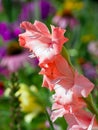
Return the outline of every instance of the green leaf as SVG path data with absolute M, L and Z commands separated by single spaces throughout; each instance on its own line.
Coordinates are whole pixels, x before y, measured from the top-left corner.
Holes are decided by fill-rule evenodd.
M 93 100 L 93 98 L 91 94 L 89 94 L 87 98 L 84 98 L 84 100 L 87 104 L 88 109 L 95 115 L 97 120 L 98 120 L 98 110 Z
M 2 0 L 2 2 L 4 9 L 9 21 L 12 21 L 12 0 Z

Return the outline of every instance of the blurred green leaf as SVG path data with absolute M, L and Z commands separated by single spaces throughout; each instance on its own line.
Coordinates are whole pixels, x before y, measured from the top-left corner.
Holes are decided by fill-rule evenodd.
M 11 22 L 12 20 L 12 9 L 13 3 L 12 5 L 12 0 L 2 0 L 3 5 L 4 9 L 9 21 Z

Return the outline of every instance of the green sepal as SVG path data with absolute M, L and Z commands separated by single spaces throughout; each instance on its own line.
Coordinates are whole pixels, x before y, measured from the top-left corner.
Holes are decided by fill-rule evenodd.
M 83 98 L 87 105 L 87 108 L 96 116 L 97 122 L 98 120 L 98 110 L 93 100 L 93 98 L 91 94 L 89 94 L 87 98 Z
M 71 67 L 73 67 L 72 63 L 71 62 L 69 54 L 67 49 L 63 46 L 62 49 L 61 54 L 68 62 Z

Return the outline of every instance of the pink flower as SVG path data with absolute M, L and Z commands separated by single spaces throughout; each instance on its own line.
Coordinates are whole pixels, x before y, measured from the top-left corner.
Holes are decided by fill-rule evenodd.
M 73 76 L 74 76 L 71 68 L 68 64 L 66 60 L 67 59 L 64 59 L 61 55 L 57 55 L 54 60 L 55 61 L 50 61 L 50 63 L 45 64 L 41 65 L 41 69 L 40 74 L 43 74 L 44 78 L 43 76 L 43 85 L 41 86 L 44 86 L 50 89 L 51 90 L 53 90 L 55 85 L 58 84 L 60 84 L 61 85 L 62 83 L 62 87 L 66 87 L 64 88 L 69 89 L 73 84 L 73 80 L 72 82 Z M 70 75 L 72 76 L 69 76 Z
M 53 23 L 61 27 L 62 28 L 66 28 L 68 25 L 71 29 L 75 29 L 73 28 L 76 27 L 79 23 L 77 19 L 72 15 L 70 16 L 65 16 L 67 15 L 63 16 L 55 15 L 52 21 L 53 21 Z
M 22 67 L 23 67 L 26 62 L 27 62 L 28 58 L 28 53 L 26 52 L 22 52 L 21 54 L 13 55 L 7 55 L 4 57 L 3 58 L 1 61 L 1 66 L 3 67 L 7 67 L 8 71 L 12 73 L 13 72 L 15 72 Z
M 17 71 L 23 67 L 25 67 L 25 66 L 28 62 L 31 66 L 32 64 L 32 67 L 36 67 L 38 63 L 37 63 L 38 61 L 34 58 L 33 60 L 27 56 L 30 54 L 25 50 L 22 49 L 19 45 L 17 41 L 14 41 L 10 43 L 9 42 L 5 48 L 4 46 L 0 48 L 3 50 L 5 50 L 1 53 L 0 62 L 0 72 L 4 75 L 8 77 L 10 74 Z
M 52 107 L 53 112 L 52 110 L 51 118 L 53 122 L 59 117 L 65 116 L 64 117 L 68 124 L 68 130 L 92 130 L 93 123 L 94 121 L 94 117 L 91 113 L 84 110 L 86 108 L 86 104 L 82 98 L 78 97 L 75 94 L 72 90 L 67 91 L 63 88 L 59 86 L 56 86 L 55 88 L 55 92 L 57 92 L 53 95 L 54 103 Z
M 96 121 L 95 120 L 95 115 L 94 117 L 91 113 L 80 109 L 81 110 L 77 110 L 75 113 L 69 114 L 64 115 L 65 118 L 68 124 L 68 128 L 66 129 L 71 130 L 92 130 L 92 129 L 94 126 Z
M 80 96 L 87 97 L 89 93 L 90 93 L 94 86 L 87 78 L 82 75 L 80 75 L 77 71 L 73 70 L 66 60 L 67 59 L 64 59 L 61 55 L 57 55 L 54 60 L 54 61 L 51 62 L 47 64 L 45 64 L 42 66 L 40 67 L 42 68 L 40 72 L 40 74 L 43 74 L 44 75 L 43 82 L 43 86 L 47 87 L 51 90 L 53 90 L 55 86 L 55 85 L 59 85 L 67 90 L 70 89 L 72 89 L 76 95 Z
M 73 113 L 79 109 L 83 108 L 87 105 L 83 102 L 82 98 L 77 97 L 77 94 L 76 96 L 70 88 L 70 90 L 66 90 L 59 85 L 56 85 L 55 88 L 55 94 L 53 95 L 54 103 L 52 107 L 53 113 L 52 111 L 52 115 L 51 117 L 54 122 L 58 117 L 60 117 L 64 116 L 64 115 L 69 113 Z
M 87 78 L 80 74 L 76 71 L 75 74 L 74 81 L 73 90 L 76 95 L 79 96 L 87 97 L 94 87 L 94 84 L 87 79 Z
M 92 83 L 85 77 L 77 72 L 60 53 L 61 53 L 62 48 L 63 44 L 68 40 L 64 36 L 64 34 L 65 30 L 51 25 L 52 34 L 51 35 L 47 27 L 42 23 L 38 21 L 36 21 L 32 24 L 28 22 L 23 22 L 20 26 L 26 30 L 26 32 L 24 33 L 19 35 L 19 39 L 20 45 L 24 47 L 29 49 L 31 52 L 31 57 L 36 56 L 39 60 L 39 65 L 41 68 L 40 74 L 44 75 L 43 76 L 43 82 L 42 86 L 49 88 L 50 90 L 54 90 L 55 94 L 53 96 L 54 102 L 52 108 L 52 112 L 51 117 L 52 121 L 54 121 L 59 117 L 65 116 L 64 117 L 69 125 L 68 130 L 91 130 L 93 126 L 94 118 L 94 116 L 90 113 L 84 110 L 87 106 L 82 97 L 86 98 L 92 90 L 94 87 L 93 83 Z
M 39 64 L 49 62 L 47 61 L 53 60 L 56 55 L 59 54 L 60 54 L 61 50 L 62 50 L 62 46 L 68 39 L 64 37 L 65 30 L 58 27 L 55 27 L 51 25 L 52 34 L 51 35 L 48 29 L 45 24 L 41 23 L 43 22 L 35 21 L 34 24 L 32 24 L 28 22 L 22 22 L 20 26 L 24 29 L 26 30 L 26 32 L 22 34 L 19 35 L 19 39 L 20 45 L 24 47 L 29 48 L 30 51 L 32 51 L 32 55 L 34 55 L 39 59 Z M 32 57 L 34 56 L 30 56 Z
M 91 41 L 88 45 L 88 49 L 89 53 L 90 53 L 95 56 L 98 57 L 98 41 Z

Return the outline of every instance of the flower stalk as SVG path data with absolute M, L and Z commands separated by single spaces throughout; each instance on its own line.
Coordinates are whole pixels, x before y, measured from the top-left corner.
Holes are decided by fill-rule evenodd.
M 51 130 L 55 130 L 52 122 L 50 118 L 50 115 L 49 115 L 47 110 L 45 110 L 47 118 L 49 122 Z
M 27 48 L 33 52 L 32 55 L 34 55 L 38 58 L 39 62 L 39 65 L 41 69 L 40 74 L 43 75 L 43 82 L 42 86 L 47 88 L 51 91 L 54 91 L 55 93 L 53 96 L 54 104 L 53 102 L 52 109 L 51 118 L 53 122 L 59 117 L 65 116 L 64 117 L 65 119 L 68 124 L 70 130 L 71 129 L 76 128 L 76 127 L 80 129 L 87 129 L 91 130 L 94 126 L 95 122 L 94 117 L 93 115 L 89 114 L 89 112 L 84 110 L 85 107 L 85 110 L 88 106 L 88 108 L 97 118 L 98 114 L 96 107 L 95 109 L 94 103 L 91 97 L 88 96 L 94 88 L 94 84 L 88 79 L 77 71 L 73 66 L 71 62 L 70 57 L 67 50 L 65 49 L 63 45 L 68 39 L 64 36 L 65 30 L 61 28 L 52 26 L 51 24 L 51 28 L 52 32 L 50 33 L 46 25 L 39 21 L 35 21 L 34 24 L 25 21 L 21 23 L 20 27 L 26 30 L 24 33 L 19 35 L 19 38 L 20 46 Z M 46 113 L 52 130 L 54 130 L 53 125 L 47 112 Z M 82 98 L 86 98 L 85 101 L 81 100 Z M 86 102 L 87 106 L 86 108 L 85 104 Z M 74 122 L 73 124 L 71 123 Z

